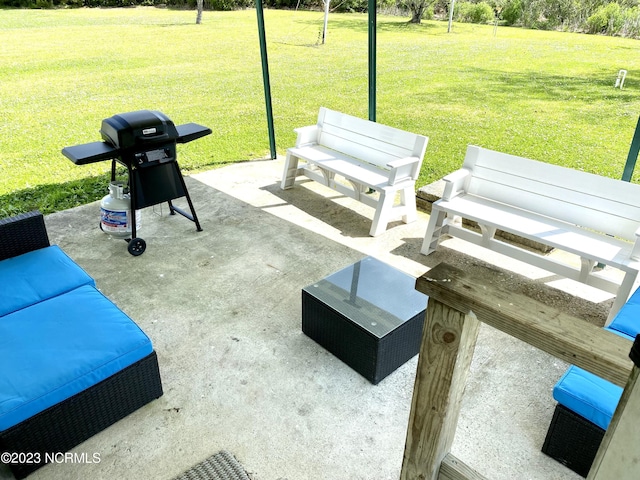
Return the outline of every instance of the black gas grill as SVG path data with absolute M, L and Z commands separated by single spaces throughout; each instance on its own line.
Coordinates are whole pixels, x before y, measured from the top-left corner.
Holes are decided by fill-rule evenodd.
M 136 210 L 168 201 L 171 214 L 178 213 L 194 222 L 198 231 L 202 230 L 177 162 L 176 145 L 192 141 L 212 133 L 211 129 L 194 123 L 176 126 L 166 115 L 158 111 L 142 110 L 117 115 L 103 120 L 100 131 L 103 141 L 67 147 L 62 150 L 63 154 L 77 165 L 82 165 L 112 159 L 111 180 L 115 180 L 117 163 L 126 166 L 128 174 L 128 184 L 131 203 L 131 236 L 127 250 L 133 255 L 141 255 L 147 246 L 144 240 L 136 236 Z M 172 200 L 185 196 L 191 213 L 186 212 L 172 204 Z

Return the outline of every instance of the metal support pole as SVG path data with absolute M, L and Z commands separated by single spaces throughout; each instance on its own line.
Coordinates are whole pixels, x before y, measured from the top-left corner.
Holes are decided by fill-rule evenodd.
M 326 41 L 327 32 L 328 24 L 328 17 L 330 5 L 330 0 L 324 0 L 325 3 L 324 20 L 322 35 L 322 44 L 324 45 Z
M 447 33 L 450 33 L 452 28 L 452 23 L 454 11 L 455 0 L 451 0 L 449 11 L 449 15 L 448 28 Z
M 369 78 L 368 86 L 369 96 L 369 121 L 376 121 L 376 47 L 377 43 L 376 38 L 377 13 L 376 8 L 376 0 L 368 0 L 368 52 Z
M 640 150 L 640 118 L 639 118 L 635 131 L 631 144 L 621 180 L 630 182 Z
M 265 94 L 265 100 L 269 138 L 271 159 L 275 159 L 277 155 L 276 151 L 276 147 L 274 127 L 272 106 L 267 53 L 266 40 L 264 21 L 264 16 L 262 0 L 256 0 L 256 5 L 259 37 L 263 75 L 263 79 Z

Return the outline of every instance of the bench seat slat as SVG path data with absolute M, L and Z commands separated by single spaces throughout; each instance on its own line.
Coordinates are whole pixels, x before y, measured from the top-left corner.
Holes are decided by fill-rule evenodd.
M 378 137 L 373 136 L 374 132 L 366 132 L 366 134 L 342 129 L 338 129 L 325 123 L 318 143 L 324 146 L 344 153 L 355 158 L 361 158 L 384 169 L 388 169 L 387 163 L 398 159 L 412 156 L 413 152 L 413 142 L 409 144 L 411 148 L 401 144 L 399 139 L 393 138 L 381 139 Z
M 379 123 L 370 121 L 331 110 L 323 108 L 324 114 L 322 122 L 323 128 L 327 128 L 334 132 L 339 129 L 345 133 L 350 132 L 389 144 L 401 149 L 413 148 L 418 136 L 413 133 L 386 125 Z M 410 156 L 412 154 L 410 149 L 409 154 L 399 153 L 398 156 Z
M 289 149 L 292 154 L 324 169 L 343 176 L 347 178 L 355 178 L 363 184 L 371 188 L 380 189 L 387 185 L 389 181 L 389 172 L 364 163 L 341 153 L 321 146 L 314 146 Z
M 589 231 L 573 225 L 497 202 L 471 195 L 462 195 L 447 201 L 440 200 L 435 203 L 439 208 L 456 215 L 517 235 L 584 257 L 622 269 L 632 266 L 636 269 L 640 268 L 640 263 L 629 258 L 632 246 L 629 242 L 626 242 Z
M 489 172 L 499 172 L 528 180 L 562 187 L 568 191 L 589 192 L 620 203 L 632 205 L 637 205 L 637 196 L 638 186 L 625 181 L 622 187 L 619 180 L 549 163 L 480 148 L 471 146 L 480 150 L 475 157 L 471 155 L 465 160 L 462 168 L 470 168 L 478 178 L 493 178 L 493 173 L 483 174 L 481 170 L 485 169 Z
M 603 233 L 614 235 L 630 241 L 634 240 L 640 214 L 640 185 L 617 182 L 608 190 L 602 185 L 598 187 L 577 189 L 564 188 L 560 183 L 567 177 L 561 177 L 558 172 L 552 173 L 542 179 L 530 179 L 523 176 L 482 168 L 478 168 L 474 173 L 467 192 L 481 197 L 485 197 L 527 210 L 534 209 L 538 213 L 548 215 L 558 219 L 596 230 L 607 229 Z M 629 204 L 611 197 L 616 190 L 622 194 L 629 191 L 636 193 L 635 203 Z

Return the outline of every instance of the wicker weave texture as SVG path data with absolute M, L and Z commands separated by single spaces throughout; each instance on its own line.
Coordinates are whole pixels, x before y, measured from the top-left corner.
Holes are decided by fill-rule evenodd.
M 542 450 L 543 452 L 582 476 L 587 477 L 605 433 L 605 431 L 596 425 L 562 405 L 557 404 Z
M 0 452 L 38 452 L 43 462 L 38 464 L 11 464 L 10 467 L 16 478 L 20 479 L 43 466 L 46 453 L 53 454 L 67 451 L 163 394 L 156 353 L 151 354 L 90 388 L 0 433 Z
M 408 320 L 380 340 L 378 347 L 377 360 L 377 383 L 419 353 L 422 339 L 422 335 L 425 317 L 425 312 L 424 310 Z
M 378 383 L 419 352 L 425 315 L 424 311 L 410 319 L 384 337 L 377 338 L 303 289 L 302 294 L 302 329 L 304 333 L 374 384 Z
M 2 260 L 16 256 L 35 250 L 46 247 L 50 245 L 43 217 L 39 212 L 35 211 L 4 219 L 0 219 L 0 260 Z
M 187 471 L 172 480 L 251 480 L 243 468 L 229 452 L 223 450 L 210 457 L 204 461 L 196 465 Z

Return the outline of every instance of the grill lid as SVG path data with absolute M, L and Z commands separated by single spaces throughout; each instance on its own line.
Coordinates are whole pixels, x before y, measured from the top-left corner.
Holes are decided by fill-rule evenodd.
M 179 134 L 173 122 L 165 115 L 159 111 L 141 110 L 116 115 L 103 120 L 100 132 L 103 140 L 119 149 L 128 149 L 137 147 L 145 148 L 154 143 L 174 142 L 179 138 Z

